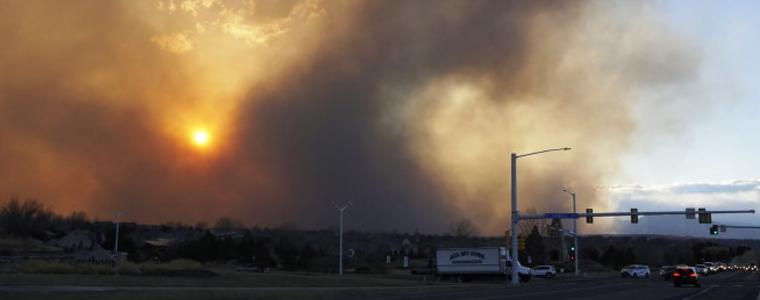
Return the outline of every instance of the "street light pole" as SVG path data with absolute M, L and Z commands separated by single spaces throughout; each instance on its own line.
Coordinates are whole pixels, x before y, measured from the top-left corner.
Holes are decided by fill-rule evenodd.
M 573 218 L 574 243 L 574 257 L 575 275 L 576 277 L 580 276 L 579 262 L 579 258 L 578 251 L 579 253 L 578 242 L 577 219 L 578 218 Z M 573 214 L 577 214 L 576 207 L 576 194 L 565 189 L 562 191 L 569 194 L 572 196 L 573 208 Z
M 116 257 L 118 257 L 118 250 L 119 232 L 119 220 L 117 220 L 115 226 L 116 226 L 115 231 L 115 238 L 114 255 Z
M 343 232 L 343 212 L 351 205 L 351 201 L 342 206 L 338 206 L 334 201 L 333 204 L 339 212 L 339 255 L 338 261 L 339 275 L 342 276 L 343 274 L 343 236 L 342 238 Z
M 115 216 L 115 224 L 114 253 L 114 258 L 118 260 L 119 258 L 118 244 L 119 242 L 119 234 L 120 220 L 123 214 L 123 212 L 117 212 Z
M 516 170 L 517 166 L 517 159 L 522 157 L 556 151 L 564 151 L 571 150 L 571 148 L 564 147 L 566 148 L 560 148 L 548 149 L 521 155 L 514 153 L 511 154 L 511 206 L 512 210 L 511 219 L 511 264 L 511 283 L 515 285 L 519 284 L 518 271 L 518 240 L 517 235 L 518 223 L 520 218 L 517 201 L 517 174 Z
M 517 268 L 518 254 L 518 238 L 517 231 L 519 219 L 519 213 L 517 203 L 517 192 L 516 165 L 518 157 L 516 153 L 511 153 L 511 205 L 512 209 L 511 218 L 511 265 L 510 269 L 511 275 L 511 283 L 515 285 L 519 284 Z

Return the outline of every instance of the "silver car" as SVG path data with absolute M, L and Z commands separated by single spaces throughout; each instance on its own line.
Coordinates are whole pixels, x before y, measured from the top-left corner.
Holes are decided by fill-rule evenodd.
M 637 265 L 631 265 L 627 266 L 621 270 L 621 277 L 625 278 L 628 277 L 644 278 L 648 278 L 650 274 L 650 270 L 648 266 L 644 265 L 640 265 L 636 264 Z
M 555 268 L 553 266 L 549 265 L 538 265 L 540 266 L 532 267 L 531 272 L 532 276 L 539 277 L 543 277 L 550 278 L 556 276 L 557 273 Z

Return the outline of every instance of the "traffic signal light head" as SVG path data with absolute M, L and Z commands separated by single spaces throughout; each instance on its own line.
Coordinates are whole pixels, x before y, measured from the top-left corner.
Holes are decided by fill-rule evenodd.
M 593 216 L 586 216 L 586 223 L 591 224 L 593 223 Z M 586 211 L 587 214 L 591 214 L 593 213 L 593 209 L 589 208 L 587 208 Z
M 712 223 L 711 219 L 711 215 L 710 213 L 706 213 L 706 209 L 704 208 L 699 208 L 698 211 L 698 216 L 699 220 L 698 220 L 700 224 L 708 224 Z
M 713 235 L 718 235 L 719 233 L 719 226 L 717 225 L 712 225 L 710 228 L 710 234 Z

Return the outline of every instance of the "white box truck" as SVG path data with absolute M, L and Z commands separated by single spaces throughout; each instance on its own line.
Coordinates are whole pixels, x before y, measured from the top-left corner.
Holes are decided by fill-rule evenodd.
M 444 279 L 453 277 L 463 281 L 468 281 L 473 279 L 489 277 L 499 277 L 509 279 L 511 278 L 511 264 L 508 253 L 504 247 L 479 247 L 475 248 L 454 248 L 438 249 L 436 252 L 436 269 L 437 275 Z M 531 272 L 530 268 L 521 266 L 518 261 L 518 274 L 521 281 L 529 281 L 531 278 Z

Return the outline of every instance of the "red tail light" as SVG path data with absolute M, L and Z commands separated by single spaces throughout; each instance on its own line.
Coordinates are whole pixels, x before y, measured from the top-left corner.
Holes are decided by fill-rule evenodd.
M 671 276 L 675 277 L 679 277 L 682 275 L 680 273 L 676 272 Z
M 696 273 L 692 273 L 688 275 L 691 277 L 695 277 L 696 279 L 697 275 Z

